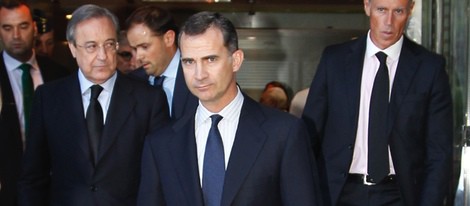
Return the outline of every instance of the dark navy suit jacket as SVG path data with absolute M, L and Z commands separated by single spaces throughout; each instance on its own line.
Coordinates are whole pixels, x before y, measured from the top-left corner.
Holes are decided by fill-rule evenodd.
M 424 206 L 441 205 L 448 188 L 449 180 L 451 176 L 452 144 L 453 139 L 452 106 L 450 88 L 445 68 L 445 61 L 443 57 L 430 52 L 405 37 L 403 44 L 391 92 L 389 117 L 387 127 L 390 149 L 403 201 L 408 206 Z M 303 115 L 313 141 L 321 174 L 323 198 L 327 205 L 336 205 L 347 178 L 352 159 L 356 136 L 359 109 L 361 80 L 364 56 L 366 48 L 366 36 L 346 43 L 328 47 L 325 49 L 316 74 L 311 85 Z
M 302 122 L 289 114 L 259 105 L 253 100 L 246 96 L 245 97 L 240 116 L 239 123 L 226 172 L 221 205 L 226 206 L 293 205 L 291 206 L 317 205 L 318 198 L 315 188 L 316 165 L 313 160 L 307 132 Z M 144 147 L 142 169 L 142 176 L 138 200 L 138 205 L 204 206 L 199 174 L 194 126 L 195 110 L 161 130 L 150 135 L 147 139 Z
M 19 195 L 20 205 L 67 205 L 72 206 L 95 205 L 130 206 L 135 205 L 140 177 L 140 166 L 144 137 L 152 130 L 168 122 L 169 118 L 166 96 L 162 89 L 156 89 L 119 73 L 115 83 L 100 143 L 97 164 L 93 164 L 89 147 L 87 130 L 80 87 L 77 73 L 64 79 L 40 86 L 37 90 L 33 107 L 31 125 L 31 136 L 27 142 L 24 156 L 23 169 L 19 184 Z
M 5 206 L 16 206 L 17 192 L 17 186 L 16 186 L 20 171 L 20 168 L 23 151 L 23 144 L 21 135 L 20 122 L 16 108 L 16 104 L 8 75 L 2 54 L 0 51 L 0 83 L 1 101 L 2 103 L 0 117 L 0 182 L 1 186 L 0 193 L 0 205 Z M 45 83 L 64 77 L 68 75 L 68 70 L 49 59 L 41 56 L 35 56 L 41 73 L 42 78 Z

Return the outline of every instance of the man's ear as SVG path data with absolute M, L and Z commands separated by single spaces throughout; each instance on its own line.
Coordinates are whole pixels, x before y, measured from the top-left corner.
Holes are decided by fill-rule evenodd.
M 168 30 L 163 36 L 165 44 L 168 47 L 173 46 L 173 45 L 175 41 L 175 37 L 176 33 L 172 30 Z
M 365 14 L 368 16 L 370 16 L 370 0 L 363 0 Z
M 234 52 L 233 51 L 232 58 L 233 59 L 232 64 L 233 72 L 237 72 L 240 68 L 244 59 L 244 52 L 241 50 L 239 49 Z
M 76 53 L 75 55 L 76 51 L 76 47 L 72 42 L 68 42 L 68 46 L 71 52 L 73 57 L 76 58 Z

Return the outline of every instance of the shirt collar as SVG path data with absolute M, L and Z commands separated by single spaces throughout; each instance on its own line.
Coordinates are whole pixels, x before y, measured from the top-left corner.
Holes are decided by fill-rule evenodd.
M 23 63 L 10 56 L 6 51 L 2 51 L 5 64 L 6 67 L 9 72 L 13 71 L 13 70 L 18 68 Z M 33 49 L 33 54 L 31 58 L 26 62 L 24 62 L 29 64 L 32 66 L 31 68 L 36 70 L 40 68 L 39 67 L 36 59 L 34 50 Z
M 86 78 L 80 69 L 78 70 L 78 74 L 80 85 L 82 95 L 85 95 L 85 93 L 91 90 L 89 88 L 95 84 L 87 79 Z M 115 72 L 108 80 L 101 84 L 98 85 L 102 86 L 104 91 L 108 91 L 106 92 L 112 93 L 113 88 L 117 77 L 117 72 Z
M 378 52 L 382 51 L 387 54 L 387 58 L 389 58 L 394 61 L 397 61 L 399 57 L 403 43 L 404 39 L 403 34 L 397 42 L 387 48 L 383 50 L 377 47 L 372 41 L 370 37 L 370 29 L 367 36 L 367 42 L 366 55 L 367 57 L 371 57 L 375 55 Z
M 179 66 L 180 60 L 180 52 L 178 48 L 172 59 L 170 63 L 163 73 L 161 74 L 165 76 L 165 77 L 176 78 L 177 72 Z
M 243 95 L 239 87 L 237 87 L 237 94 L 235 98 L 225 107 L 218 113 L 217 114 L 221 115 L 223 118 L 222 120 L 227 120 L 231 121 L 238 117 L 237 113 L 235 112 L 238 108 L 240 111 L 244 100 L 244 99 Z M 208 110 L 199 102 L 198 110 L 196 119 L 201 120 L 199 123 L 200 124 L 206 121 L 210 120 L 210 116 L 216 113 L 213 113 Z

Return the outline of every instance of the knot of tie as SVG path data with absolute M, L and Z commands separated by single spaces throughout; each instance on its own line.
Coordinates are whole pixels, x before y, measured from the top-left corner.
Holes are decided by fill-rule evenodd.
M 378 59 L 381 65 L 382 64 L 386 64 L 386 62 L 387 54 L 386 54 L 383 52 L 378 52 L 377 51 L 376 56 Z
M 210 126 L 214 127 L 219 125 L 218 124 L 222 119 L 223 117 L 221 115 L 215 114 L 213 115 L 210 116 L 210 117 L 212 121 L 212 125 Z
M 19 68 L 24 72 L 22 73 L 29 72 L 31 68 L 31 65 L 27 63 L 24 63 L 19 66 Z
M 100 87 L 102 86 L 95 84 L 97 85 L 94 85 L 90 87 L 91 91 L 91 95 L 90 98 L 91 100 L 95 100 L 98 99 L 99 96 L 103 89 L 103 87 Z
M 166 76 L 162 75 L 160 76 L 156 76 L 154 80 L 154 86 L 162 87 L 165 77 Z

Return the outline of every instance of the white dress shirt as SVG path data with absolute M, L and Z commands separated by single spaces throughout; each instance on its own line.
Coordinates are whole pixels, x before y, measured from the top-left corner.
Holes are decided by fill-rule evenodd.
M 390 96 L 399 58 L 403 42 L 403 36 L 394 44 L 384 50 L 382 50 L 375 46 L 370 37 L 370 30 L 367 37 L 367 43 L 364 61 L 361 84 L 360 104 L 357 130 L 352 163 L 349 172 L 351 173 L 364 174 L 368 174 L 367 170 L 368 160 L 368 134 L 369 114 L 370 100 L 374 82 L 380 63 L 375 54 L 378 52 L 383 51 L 387 56 L 387 61 L 386 59 L 389 75 L 389 90 L 389 99 Z M 389 154 L 390 174 L 395 174 L 395 173 L 389 149 Z
M 6 68 L 10 82 L 15 101 L 19 120 L 20 122 L 21 131 L 23 143 L 25 142 L 25 123 L 23 103 L 22 71 L 19 67 L 23 62 L 18 61 L 9 55 L 3 50 L 3 56 Z M 25 62 L 31 65 L 30 73 L 33 81 L 34 87 L 35 88 L 40 85 L 44 83 L 39 68 L 34 52 L 31 59 Z
M 221 135 L 224 148 L 225 168 L 227 168 L 237 129 L 242 106 L 243 104 L 244 98 L 239 88 L 238 87 L 238 92 L 236 97 L 223 109 L 217 114 L 221 115 L 224 118 L 219 122 L 218 127 Z M 212 121 L 210 117 L 213 113 L 209 111 L 199 102 L 195 117 L 195 134 L 197 149 L 198 166 L 200 177 L 203 177 L 203 169 L 205 149 L 208 136 Z M 202 186 L 202 178 L 200 178 L 201 184 Z
M 117 72 L 115 72 L 107 81 L 99 85 L 103 87 L 103 89 L 98 98 L 98 102 L 99 101 L 103 111 L 103 124 L 105 124 L 107 115 L 107 111 L 109 107 L 110 101 L 114 87 L 115 82 L 117 77 Z M 85 116 L 86 114 L 87 109 L 90 102 L 91 88 L 89 88 L 95 84 L 85 78 L 84 74 L 82 73 L 80 69 L 78 71 L 78 75 L 79 79 L 83 106 Z
M 163 90 L 164 90 L 167 97 L 168 104 L 169 108 L 169 112 L 171 116 L 172 112 L 172 104 L 174 93 L 176 81 L 177 72 L 179 67 L 180 61 L 180 52 L 178 48 L 170 63 L 163 73 L 162 72 L 162 76 L 166 76 L 163 82 Z M 152 86 L 153 85 L 155 77 L 153 76 L 149 76 L 149 82 Z

